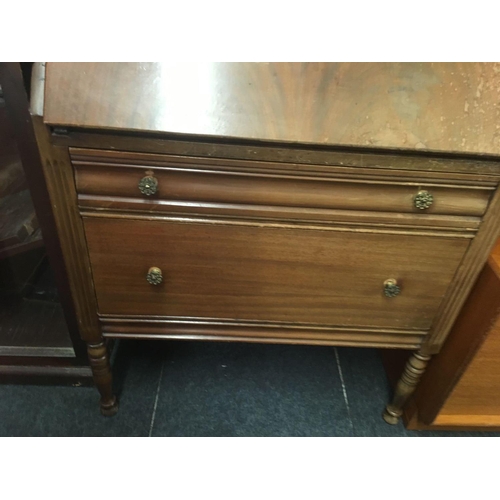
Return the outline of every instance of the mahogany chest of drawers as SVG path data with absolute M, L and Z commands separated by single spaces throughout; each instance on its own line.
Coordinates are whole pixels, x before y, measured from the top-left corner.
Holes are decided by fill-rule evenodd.
M 414 350 L 383 418 L 394 424 L 432 354 L 440 349 L 499 232 L 500 135 L 497 123 L 500 71 L 492 64 L 347 64 L 265 63 L 231 64 L 51 63 L 37 67 L 32 113 L 76 303 L 82 338 L 86 341 L 104 415 L 116 413 L 117 402 L 111 391 L 111 373 L 104 339 L 109 338 L 197 339 L 388 347 Z

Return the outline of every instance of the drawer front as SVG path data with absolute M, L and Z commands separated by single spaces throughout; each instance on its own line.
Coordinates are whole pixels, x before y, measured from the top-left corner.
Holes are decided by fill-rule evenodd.
M 478 182 L 473 176 L 373 168 L 298 164 L 188 157 L 78 149 L 71 149 L 70 153 L 75 170 L 76 182 L 80 205 L 84 207 L 147 211 L 178 211 L 179 205 L 189 211 L 211 207 L 216 211 L 224 207 L 241 211 L 261 208 L 268 212 L 282 208 L 298 211 L 323 210 L 395 213 L 419 217 L 446 216 L 480 217 L 485 213 L 494 186 Z M 432 200 L 419 195 L 423 191 L 431 194 Z M 154 189 L 143 187 L 154 182 Z M 140 187 L 141 179 L 146 179 L 141 191 Z
M 255 172 L 218 170 L 213 166 L 209 169 L 201 164 L 177 164 L 171 159 L 171 166 L 156 167 L 106 164 L 87 161 L 75 161 L 76 182 L 80 205 L 153 211 L 168 211 L 169 207 L 181 204 L 191 208 L 208 204 L 216 206 L 235 206 L 296 207 L 304 209 L 316 209 L 369 211 L 423 215 L 440 215 L 481 217 L 485 212 L 492 190 L 486 187 L 441 184 L 433 182 L 422 182 L 415 177 L 402 181 L 390 181 L 373 175 L 367 179 L 356 179 L 338 176 L 310 177 L 292 172 L 282 173 L 260 173 L 257 163 Z M 153 178 L 155 194 L 142 194 L 139 186 L 141 179 Z M 420 193 L 431 193 L 432 200 Z M 417 208 L 418 199 L 421 205 L 428 208 Z
M 152 221 L 91 217 L 84 217 L 86 233 L 100 313 L 110 315 L 132 315 L 211 318 L 422 330 L 428 329 L 469 243 L 465 238 L 327 230 L 322 231 L 294 228 L 195 222 Z M 386 297 L 383 283 L 391 279 L 396 280 L 401 293 L 393 297 Z M 148 283 L 147 272 L 154 267 L 161 269 L 163 282 L 156 285 Z

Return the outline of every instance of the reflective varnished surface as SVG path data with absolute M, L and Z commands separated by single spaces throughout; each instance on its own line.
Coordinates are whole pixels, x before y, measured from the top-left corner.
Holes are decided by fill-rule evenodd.
M 155 63 L 48 63 L 44 118 L 46 123 L 104 129 L 123 129 L 269 141 L 440 151 L 500 155 L 500 64 L 494 63 L 207 63 L 191 64 Z

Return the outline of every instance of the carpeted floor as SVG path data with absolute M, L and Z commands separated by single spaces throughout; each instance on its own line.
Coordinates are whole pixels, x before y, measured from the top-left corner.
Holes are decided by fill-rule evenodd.
M 117 348 L 114 363 L 115 383 L 120 399 L 120 412 L 113 418 L 104 418 L 98 412 L 98 396 L 95 388 L 0 385 L 0 436 L 6 436 L 500 436 L 496 433 L 422 432 L 406 431 L 402 425 L 388 426 L 380 415 L 389 396 L 388 384 L 377 350 L 363 349 L 226 343 L 121 341 Z

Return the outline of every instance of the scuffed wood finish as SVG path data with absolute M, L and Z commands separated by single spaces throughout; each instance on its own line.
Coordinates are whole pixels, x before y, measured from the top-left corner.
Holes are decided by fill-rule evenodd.
M 392 154 L 364 154 L 342 151 L 307 150 L 287 148 L 283 149 L 268 147 L 249 147 L 242 145 L 232 145 L 184 142 L 133 137 L 124 137 L 109 135 L 90 135 L 72 132 L 67 135 L 52 135 L 53 144 L 66 146 L 72 141 L 93 141 L 106 149 L 92 149 L 69 146 L 70 157 L 75 165 L 106 165 L 193 169 L 268 175 L 292 175 L 307 178 L 344 178 L 364 180 L 382 180 L 398 182 L 420 182 L 466 186 L 473 189 L 495 188 L 500 178 L 500 161 L 446 159 L 427 156 L 396 156 Z M 159 154 L 140 152 L 146 146 Z M 130 148 L 134 151 L 116 151 L 117 146 Z M 195 154 L 196 146 L 200 146 L 200 155 Z M 240 159 L 235 158 L 238 151 Z M 111 142 L 114 146 L 106 147 Z
M 195 136 L 321 145 L 330 145 L 500 155 L 500 108 L 499 103 L 500 65 L 495 63 L 187 63 L 48 63 L 45 120 L 48 124 L 107 129 L 162 132 Z
M 179 223 L 85 217 L 85 228 L 93 271 L 100 314 L 121 314 L 254 320 L 326 324 L 337 326 L 381 327 L 420 330 L 428 329 L 457 267 L 469 244 L 465 239 L 422 236 L 357 233 L 286 228 L 219 224 Z M 383 282 L 391 278 L 397 279 L 402 289 L 400 296 L 388 298 L 384 295 Z M 163 282 L 155 287 L 146 281 L 146 273 L 153 265 L 163 271 Z
M 185 138 L 173 139 L 169 136 L 143 133 L 95 133 L 79 129 L 74 129 L 61 133 L 53 133 L 52 140 L 55 145 L 78 149 L 85 148 L 98 148 L 102 150 L 115 150 L 122 155 L 139 154 L 150 157 L 152 153 L 187 156 L 200 156 L 211 159 L 225 158 L 239 161 L 244 160 L 293 163 L 303 165 L 314 165 L 360 167 L 371 169 L 375 172 L 382 168 L 407 171 L 414 171 L 415 176 L 422 174 L 442 177 L 444 173 L 459 174 L 464 178 L 476 183 L 489 182 L 495 184 L 500 176 L 500 162 L 497 157 L 461 156 L 443 154 L 432 154 L 420 152 L 407 152 L 403 155 L 394 151 L 388 152 L 374 148 L 363 150 L 338 147 L 310 147 L 292 144 L 274 146 L 244 141 L 235 143 L 231 140 L 226 143 L 199 137 L 196 141 Z
M 306 171 L 282 164 L 280 172 L 269 172 L 269 166 L 261 162 L 247 162 L 242 171 L 235 166 L 229 171 L 227 163 L 221 160 L 220 170 L 216 165 L 204 169 L 203 158 L 193 159 L 191 164 L 177 161 L 175 157 L 163 157 L 164 166 L 160 167 L 144 163 L 140 166 L 89 161 L 81 152 L 74 160 L 77 190 L 83 202 L 90 197 L 95 203 L 102 196 L 102 208 L 109 207 L 109 198 L 136 198 L 137 211 L 147 204 L 162 207 L 162 202 L 178 202 L 191 206 L 214 204 L 234 204 L 256 206 L 357 210 L 381 212 L 413 213 L 420 216 L 430 214 L 474 216 L 479 217 L 485 212 L 491 193 L 491 188 L 431 182 L 409 176 L 396 179 L 385 176 L 366 175 L 359 179 L 363 172 L 354 172 L 349 176 L 350 169 L 337 177 L 331 172 L 325 172 L 324 176 L 308 176 Z M 150 196 L 143 195 L 138 188 L 139 181 L 146 176 L 154 177 L 158 182 L 157 192 Z M 422 210 L 415 207 L 414 198 L 423 189 L 433 194 L 434 201 L 428 209 Z M 120 161 L 122 155 L 116 154 L 115 161 Z M 119 207 L 119 200 L 115 200 L 114 206 Z M 167 203 L 163 203 L 163 209 L 168 209 Z

